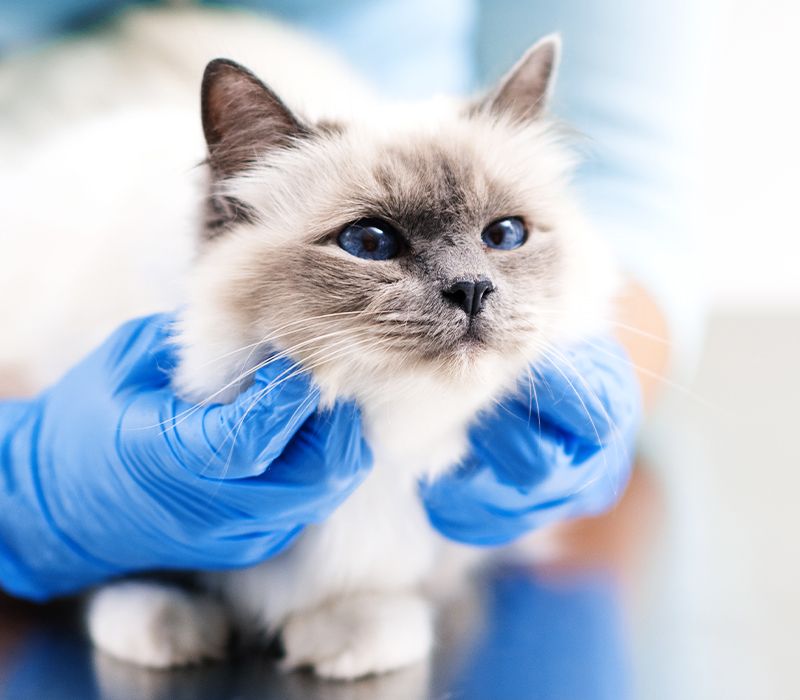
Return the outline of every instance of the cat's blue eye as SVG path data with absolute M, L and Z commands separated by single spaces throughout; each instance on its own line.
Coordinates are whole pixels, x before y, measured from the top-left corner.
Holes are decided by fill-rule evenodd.
M 345 251 L 357 257 L 372 260 L 386 260 L 394 257 L 400 252 L 401 244 L 400 237 L 391 225 L 379 219 L 370 219 L 353 223 L 346 227 L 338 236 L 338 244 Z
M 498 220 L 490 224 L 482 233 L 482 240 L 490 248 L 505 250 L 511 250 L 519 247 L 527 240 L 527 231 L 524 223 L 520 218 L 514 217 L 507 218 Z

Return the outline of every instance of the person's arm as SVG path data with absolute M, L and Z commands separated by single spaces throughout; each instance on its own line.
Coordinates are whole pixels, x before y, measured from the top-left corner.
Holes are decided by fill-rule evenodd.
M 359 414 L 353 405 L 339 405 L 329 412 L 318 412 L 318 392 L 290 361 L 275 356 L 255 374 L 252 385 L 230 404 L 190 404 L 173 395 L 168 374 L 175 361 L 170 318 L 160 315 L 129 322 L 49 389 L 32 399 L 0 402 L 0 587 L 15 595 L 37 600 L 70 593 L 107 578 L 144 569 L 212 569 L 251 565 L 285 548 L 306 524 L 324 519 L 364 478 L 372 460 L 361 435 Z

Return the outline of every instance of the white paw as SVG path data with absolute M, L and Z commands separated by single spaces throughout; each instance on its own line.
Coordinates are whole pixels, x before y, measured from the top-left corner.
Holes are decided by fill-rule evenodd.
M 433 643 L 433 624 L 430 603 L 414 595 L 364 594 L 332 601 L 318 608 L 293 614 L 287 620 L 282 630 L 282 638 L 286 655 L 282 663 L 283 668 L 289 670 L 301 667 L 311 667 L 317 675 L 325 678 L 347 680 L 398 669 L 424 659 L 430 651 Z
M 210 599 L 175 588 L 152 582 L 129 581 L 110 585 L 95 592 L 89 602 L 87 623 L 90 636 L 97 648 L 110 655 L 124 661 L 153 668 L 165 668 L 196 663 L 207 658 L 223 658 L 229 634 L 228 622 L 220 605 Z

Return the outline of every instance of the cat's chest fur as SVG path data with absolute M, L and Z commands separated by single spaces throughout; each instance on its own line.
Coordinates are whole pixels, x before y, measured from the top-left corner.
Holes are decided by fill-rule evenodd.
M 362 403 L 364 433 L 372 454 L 372 469 L 363 483 L 323 524 L 308 526 L 289 551 L 253 569 L 211 576 L 245 625 L 253 625 L 256 630 L 280 625 L 288 614 L 323 603 L 327 599 L 373 590 L 408 590 L 424 586 L 441 561 L 445 549 L 452 547 L 431 528 L 418 492 L 419 479 L 433 478 L 454 465 L 465 451 L 467 427 L 479 403 L 476 391 L 434 391 L 421 380 L 416 391 L 401 392 L 390 400 L 368 400 Z

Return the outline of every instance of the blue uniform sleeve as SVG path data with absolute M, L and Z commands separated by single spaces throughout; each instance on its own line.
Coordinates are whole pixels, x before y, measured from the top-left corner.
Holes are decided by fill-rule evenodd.
M 62 32 L 81 27 L 103 18 L 116 11 L 134 3 L 133 0 L 18 0 L 0 3 L 0 57 L 15 49 L 22 48 L 29 44 L 58 36 Z

